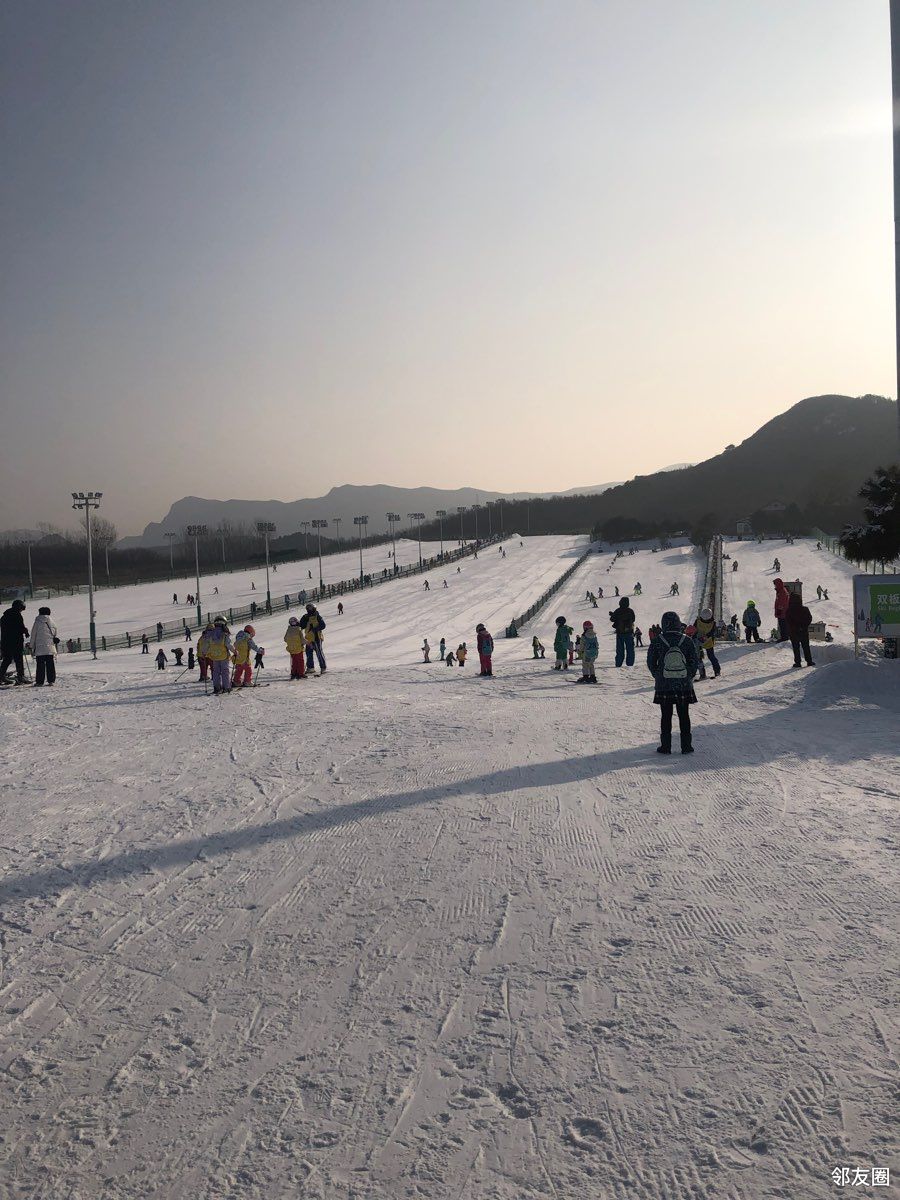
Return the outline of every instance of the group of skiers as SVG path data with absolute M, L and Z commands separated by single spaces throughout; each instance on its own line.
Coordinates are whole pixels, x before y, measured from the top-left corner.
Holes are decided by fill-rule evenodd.
M 484 677 L 493 677 L 492 658 L 494 646 L 493 639 L 482 622 L 476 626 L 476 644 L 480 666 L 480 675 Z M 467 642 L 461 642 L 455 651 L 447 649 L 446 639 L 442 636 L 439 643 L 439 655 L 441 662 L 448 666 L 457 665 L 464 668 L 468 653 Z M 431 662 L 431 647 L 426 636 L 422 645 L 423 660 L 426 664 Z
M 26 608 L 25 602 L 17 598 L 0 617 L 0 685 L 14 684 L 21 687 L 29 681 L 26 675 L 25 651 L 28 647 L 36 658 L 36 668 L 34 686 L 54 686 L 56 679 L 55 659 L 60 641 L 56 625 L 51 619 L 51 609 L 45 605 L 41 607 L 30 631 L 22 615 Z M 15 666 L 15 676 L 11 680 L 7 674 L 11 665 Z

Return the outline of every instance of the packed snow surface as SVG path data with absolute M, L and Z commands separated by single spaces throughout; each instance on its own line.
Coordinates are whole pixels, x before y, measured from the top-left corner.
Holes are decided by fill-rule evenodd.
M 276 685 L 219 698 L 134 651 L 61 657 L 55 689 L 5 689 L 0 696 L 5 769 L 0 811 L 0 1124 L 4 1130 L 0 1196 L 21 1199 L 422 1200 L 815 1200 L 836 1194 L 835 1168 L 897 1168 L 898 938 L 896 839 L 900 665 L 865 653 L 794 672 L 785 646 L 725 646 L 722 678 L 697 684 L 694 756 L 657 756 L 658 712 L 641 652 L 634 669 L 612 669 L 611 591 L 643 586 L 633 603 L 644 631 L 669 606 L 688 616 L 697 603 L 703 560 L 687 546 L 620 558 L 593 553 L 519 639 L 502 639 L 502 627 L 583 552 L 577 539 L 531 539 L 484 551 L 442 589 L 443 571 L 352 595 L 342 618 L 326 605 L 328 672 L 302 682 L 284 683 L 283 616 L 256 623 Z M 832 572 L 830 617 L 849 624 L 849 572 L 808 546 L 728 546 L 761 604 L 775 549 L 791 579 L 791 549 L 817 567 L 811 588 Z M 591 618 L 602 635 L 597 688 L 551 670 L 553 618 L 562 612 L 576 629 Z M 473 643 L 477 619 L 496 636 L 495 678 L 479 679 L 474 654 L 464 668 L 421 663 L 420 640 Z M 531 658 L 532 631 L 547 645 L 547 660 Z M 595 610 L 584 595 L 599 584 L 607 594 Z

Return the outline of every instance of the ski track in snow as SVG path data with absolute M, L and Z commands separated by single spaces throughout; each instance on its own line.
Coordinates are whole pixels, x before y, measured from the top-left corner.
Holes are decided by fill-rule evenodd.
M 377 1200 L 741 1200 L 831 1197 L 834 1166 L 890 1166 L 896 1174 L 898 1055 L 896 858 L 898 663 L 847 660 L 846 636 L 816 651 L 821 667 L 794 673 L 784 646 L 722 646 L 723 677 L 698 684 L 693 757 L 655 755 L 658 715 L 641 651 L 635 669 L 613 670 L 608 597 L 592 610 L 585 589 L 644 586 L 634 605 L 644 631 L 669 606 L 696 605 L 703 570 L 689 546 L 621 559 L 593 554 L 534 621 L 549 658 L 532 661 L 529 630 L 504 641 L 501 627 L 567 567 L 578 539 L 516 539 L 464 566 L 465 585 L 423 594 L 420 577 L 350 597 L 343 624 L 329 612 L 327 676 L 215 700 L 129 653 L 62 660 L 59 688 L 3 694 L 5 773 L 0 808 L 0 1057 L 4 1138 L 0 1194 L 5 1197 Z M 849 570 L 805 544 L 727 545 L 740 562 L 741 588 L 769 614 L 770 560 L 778 552 L 784 576 L 830 587 L 829 618 L 849 624 Z M 577 629 L 590 616 L 602 637 L 596 689 L 551 672 L 553 618 L 561 611 Z M 475 655 L 464 669 L 415 662 L 422 636 L 470 642 L 481 618 L 496 636 L 495 679 L 479 680 Z M 277 647 L 286 620 L 257 621 L 259 639 Z M 267 671 L 285 672 L 276 648 Z

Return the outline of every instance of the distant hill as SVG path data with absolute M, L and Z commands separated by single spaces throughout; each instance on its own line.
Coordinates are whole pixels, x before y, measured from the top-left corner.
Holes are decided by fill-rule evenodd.
M 620 516 L 645 521 L 672 520 L 687 527 L 710 513 L 720 528 L 732 528 L 736 521 L 771 506 L 792 506 L 814 520 L 840 520 L 842 514 L 859 512 L 858 489 L 875 468 L 899 459 L 896 401 L 870 395 L 858 397 L 827 395 L 804 399 L 787 411 L 768 422 L 745 441 L 708 460 L 676 472 L 653 474 L 610 488 L 590 504 L 598 523 Z
M 386 485 L 343 485 L 331 489 L 325 496 L 288 502 L 272 500 L 214 500 L 191 496 L 174 503 L 163 521 L 147 525 L 142 535 L 122 538 L 116 545 L 118 549 L 166 546 L 165 532 L 181 533 L 188 524 L 207 524 L 211 533 L 225 521 L 233 527 L 244 525 L 255 528 L 256 520 L 275 522 L 279 536 L 299 531 L 301 521 L 323 518 L 329 521 L 329 533 L 335 533 L 330 523 L 336 518 L 342 519 L 341 536 L 353 536 L 353 515 L 369 515 L 368 533 L 373 534 L 388 532 L 387 511 L 397 512 L 401 518 L 401 527 L 409 527 L 408 512 L 424 512 L 428 518 L 442 508 L 455 515 L 456 508 L 502 497 L 506 500 L 523 500 L 537 497 L 537 493 L 504 493 L 467 488 L 451 490 L 424 487 L 407 489 Z M 598 495 L 615 484 L 599 484 L 577 491 Z

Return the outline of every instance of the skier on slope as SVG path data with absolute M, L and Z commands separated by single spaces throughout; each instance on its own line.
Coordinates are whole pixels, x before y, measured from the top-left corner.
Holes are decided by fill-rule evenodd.
M 557 616 L 556 621 L 556 632 L 554 638 L 555 670 L 568 670 L 568 649 L 573 629 L 567 624 L 565 616 Z
M 477 647 L 480 663 L 480 675 L 492 677 L 492 656 L 494 645 L 492 638 L 483 623 L 476 625 Z
M 422 650 L 423 654 L 423 659 L 424 663 L 430 663 L 430 646 L 426 637 L 423 642 Z
M 575 682 L 582 683 L 596 684 L 595 664 L 599 653 L 599 642 L 592 623 L 589 619 L 583 623 L 583 633 L 581 639 L 582 661 L 582 676 Z
M 534 635 L 532 642 L 533 658 L 536 659 L 545 657 L 545 650 L 537 635 Z
M 460 667 L 464 667 L 468 651 L 466 643 L 462 642 L 457 648 L 456 655 L 457 662 Z
M 696 647 L 692 639 L 686 636 L 677 612 L 668 611 L 662 615 L 661 629 L 648 648 L 647 665 L 655 680 L 654 703 L 661 706 L 660 746 L 656 749 L 659 754 L 671 754 L 673 709 L 678 715 L 682 755 L 693 751 L 689 705 L 697 701 L 692 682 L 699 663 Z
M 39 613 L 32 627 L 30 635 L 30 644 L 36 659 L 36 676 L 34 686 L 44 686 L 45 679 L 48 686 L 53 686 L 56 678 L 55 659 L 59 642 L 57 627 L 50 618 L 51 612 L 49 607 L 44 606 L 39 609 Z
M 713 669 L 715 678 L 720 676 L 722 670 L 714 649 L 715 639 L 715 623 L 711 608 L 703 607 L 695 623 L 696 639 L 699 650 L 706 655 Z M 700 678 L 705 679 L 707 674 L 700 654 Z
M 742 615 L 742 624 L 744 628 L 746 641 L 748 644 L 752 642 L 760 643 L 759 629 L 761 625 L 761 618 L 759 613 L 753 600 L 748 600 L 744 611 Z
M 322 634 L 327 625 L 315 606 L 311 602 L 306 604 L 306 611 L 300 620 L 300 626 L 304 631 L 306 642 L 306 661 L 307 671 L 312 671 L 314 667 L 314 659 L 318 659 L 320 673 L 324 673 L 326 669 L 326 662 L 322 648 Z
M 792 593 L 790 597 L 785 619 L 787 629 L 794 655 L 793 668 L 801 668 L 800 653 L 802 649 L 806 666 L 816 665 L 812 658 L 809 639 L 809 627 L 812 621 L 812 617 L 809 608 L 803 605 L 800 593 Z M 880 632 L 880 614 L 876 618 L 875 633 Z
M 446 642 L 445 637 L 442 636 L 439 643 L 439 656 L 441 660 L 445 660 L 446 656 Z
M 211 664 L 207 654 L 210 634 L 214 631 L 212 622 L 208 622 L 205 628 L 198 638 L 197 645 L 197 656 L 200 672 L 199 681 L 205 681 L 208 676 Z
M 787 612 L 790 599 L 790 593 L 781 578 L 777 578 L 772 582 L 775 590 L 774 613 L 778 627 L 778 641 L 788 640 L 788 631 L 786 621 Z
M 250 652 L 260 650 L 254 640 L 255 630 L 252 625 L 248 625 L 235 636 L 233 659 L 235 667 L 232 679 L 232 687 L 239 687 L 248 686 L 252 681 L 252 669 L 250 661 Z
M 0 683 L 5 684 L 9 682 L 6 673 L 11 664 L 15 662 L 16 670 L 15 685 L 20 686 L 26 683 L 24 660 L 24 647 L 28 632 L 22 613 L 26 608 L 24 601 L 16 598 L 0 618 Z
M 210 665 L 214 692 L 217 695 L 231 692 L 231 681 L 230 662 L 234 647 L 225 617 L 220 615 L 215 618 L 212 631 L 208 634 L 206 646 L 206 656 Z
M 283 639 L 290 658 L 290 679 L 305 679 L 305 638 L 304 633 L 300 626 L 300 621 L 296 616 L 292 616 L 289 620 L 287 629 Z
M 156 656 L 157 667 L 159 671 L 164 671 L 166 667 L 166 662 L 168 661 L 167 656 L 164 650 L 160 648 Z
M 618 608 L 608 614 L 616 636 L 615 666 L 619 669 L 622 665 L 633 666 L 635 661 L 634 632 L 636 617 L 634 612 L 629 605 L 627 597 L 621 597 Z

